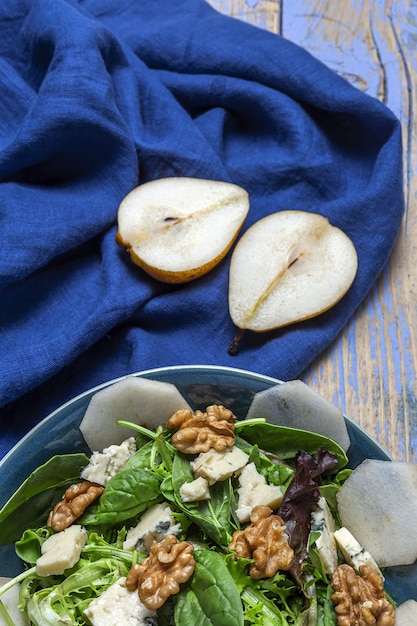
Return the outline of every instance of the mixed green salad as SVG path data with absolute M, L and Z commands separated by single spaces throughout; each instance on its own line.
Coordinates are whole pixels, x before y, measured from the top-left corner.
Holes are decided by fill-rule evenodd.
M 254 556 L 239 557 L 233 546 L 233 537 L 251 524 L 250 516 L 238 515 L 243 491 L 248 502 L 247 487 L 239 482 L 240 468 L 229 473 L 222 471 L 205 485 L 206 493 L 196 488 L 196 499 L 191 495 L 184 496 L 184 485 L 194 485 L 196 461 L 202 453 L 181 452 L 172 442 L 176 431 L 161 425 L 154 430 L 124 422 L 119 424 L 130 427 L 135 441 L 126 463 L 108 476 L 103 492 L 72 522 L 85 533 L 75 562 L 59 574 L 40 567 L 45 542 L 53 536 L 66 531 L 55 531 L 50 524 L 50 514 L 68 487 L 87 479 L 93 458 L 82 454 L 56 455 L 32 473 L 0 511 L 0 543 L 14 542 L 17 554 L 24 562 L 24 571 L 0 589 L 0 613 L 6 624 L 14 624 L 1 600 L 2 593 L 19 583 L 19 608 L 31 624 L 42 626 L 98 624 L 201 625 L 237 626 L 252 625 L 336 626 L 337 621 L 327 555 L 322 539 L 326 530 L 324 520 L 314 515 L 324 498 L 336 526 L 341 526 L 337 508 L 336 494 L 350 473 L 346 453 L 334 440 L 311 432 L 270 424 L 260 418 L 234 421 L 233 448 L 242 452 L 263 485 L 278 487 L 282 496 L 271 514 L 280 517 L 285 527 L 285 537 L 294 554 L 290 566 L 269 576 L 254 578 L 250 573 Z M 133 568 L 141 565 L 149 556 L 150 547 L 172 534 L 178 542 L 188 542 L 192 547 L 195 566 L 190 577 L 156 609 L 147 609 L 134 617 L 128 616 L 126 596 L 104 594 L 126 579 Z M 168 518 L 154 519 L 148 528 L 139 525 L 147 513 L 169 511 Z M 252 495 L 248 499 L 254 507 L 265 505 Z M 92 609 L 100 596 L 104 603 L 100 610 Z M 345 559 L 339 549 L 336 556 L 340 565 Z M 125 606 L 117 606 L 117 596 Z

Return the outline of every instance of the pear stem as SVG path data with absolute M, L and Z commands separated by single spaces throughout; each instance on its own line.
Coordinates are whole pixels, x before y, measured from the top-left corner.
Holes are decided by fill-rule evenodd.
M 245 329 L 238 328 L 236 333 L 228 349 L 228 353 L 230 356 L 234 356 L 238 353 L 240 345 L 240 341 L 241 341 L 244 335 L 245 331 Z

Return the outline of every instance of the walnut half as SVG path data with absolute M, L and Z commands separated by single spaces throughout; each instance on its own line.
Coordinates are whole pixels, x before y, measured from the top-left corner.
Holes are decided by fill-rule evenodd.
M 59 532 L 69 527 L 77 519 L 78 519 L 90 504 L 103 493 L 104 489 L 102 485 L 88 481 L 84 481 L 72 485 L 66 490 L 61 500 L 55 506 L 48 516 L 47 524 L 52 527 L 55 532 Z
M 360 575 L 356 574 L 351 565 L 343 564 L 337 568 L 332 576 L 331 585 L 334 591 L 331 598 L 335 606 L 339 626 L 395 626 L 395 614 L 394 609 L 387 599 L 384 590 L 384 584 L 381 575 L 373 568 L 368 565 L 364 565 L 359 568 Z
M 180 589 L 180 584 L 186 582 L 194 572 L 195 566 L 195 560 L 193 554 L 194 549 L 191 543 L 184 541 L 179 541 L 174 535 L 169 535 L 162 541 L 155 544 L 151 547 L 149 556 L 140 563 L 133 565 L 126 579 L 126 586 L 129 591 L 133 591 L 137 588 L 140 600 L 149 610 L 156 610 L 162 606 L 170 595 L 178 593 Z
M 221 405 L 211 405 L 206 408 L 206 413 L 198 410 L 194 413 L 187 409 L 181 409 L 172 415 L 166 424 L 167 428 L 172 430 L 178 428 L 177 432 L 173 434 L 172 441 L 173 445 L 180 451 L 186 454 L 196 454 L 207 451 L 213 447 L 218 453 L 223 451 L 234 444 L 234 422 L 236 418 L 234 414 L 228 409 Z
M 254 579 L 260 579 L 274 576 L 278 570 L 288 571 L 294 559 L 294 552 L 288 544 L 288 538 L 285 532 L 285 526 L 281 517 L 273 514 L 270 508 L 262 505 L 254 507 L 250 516 L 251 524 L 241 531 L 236 531 L 233 535 L 232 541 L 229 545 L 229 550 L 235 549 L 237 558 L 244 558 L 253 559 L 250 569 L 250 576 Z

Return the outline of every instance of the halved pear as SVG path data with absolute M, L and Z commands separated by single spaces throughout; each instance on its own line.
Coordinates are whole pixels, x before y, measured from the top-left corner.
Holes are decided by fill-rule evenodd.
M 318 214 L 294 210 L 288 210 L 269 215 L 252 225 L 237 243 L 231 258 L 229 282 L 229 309 L 232 320 L 239 329 L 248 329 L 259 332 L 278 328 L 313 317 L 325 311 L 338 302 L 350 287 L 356 274 L 358 263 L 355 247 L 350 239 L 343 231 L 329 223 L 328 219 Z
M 118 209 L 118 230 L 115 241 L 130 253 L 132 261 L 153 277 L 163 282 L 172 283 L 183 283 L 196 279 L 209 271 L 223 259 L 231 247 L 245 219 L 249 209 L 249 194 L 242 188 L 234 184 L 224 182 L 184 177 L 173 177 L 154 180 L 137 187 L 124 198 Z

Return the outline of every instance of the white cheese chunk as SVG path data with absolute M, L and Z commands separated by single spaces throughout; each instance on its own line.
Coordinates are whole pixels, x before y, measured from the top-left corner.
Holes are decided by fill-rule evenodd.
M 191 464 L 195 477 L 202 477 L 206 479 L 210 485 L 226 479 L 239 471 L 248 463 L 249 456 L 235 445 L 222 452 L 218 452 L 214 449 L 210 449 L 208 452 L 200 453 L 198 457 Z
M 150 617 L 156 616 L 156 611 L 150 610 L 145 607 L 140 600 L 137 591 L 130 592 L 126 587 L 126 578 L 122 577 L 107 589 L 104 593 L 92 600 L 85 612 L 92 625 L 93 626 L 140 626 L 151 623 Z
M 87 541 L 87 532 L 81 525 L 73 525 L 68 528 L 52 535 L 41 545 L 41 555 L 36 562 L 36 571 L 39 576 L 59 575 L 64 573 L 65 570 L 72 567 L 78 562 L 82 549 Z
M 82 479 L 97 483 L 105 486 L 114 475 L 123 470 L 128 460 L 136 451 L 136 444 L 134 436 L 123 441 L 120 445 L 112 445 L 104 449 L 101 453 L 96 451 L 91 455 L 89 464 L 83 470 L 81 474 Z
M 366 550 L 363 547 L 350 532 L 346 527 L 342 527 L 334 532 L 334 537 L 347 563 L 353 567 L 357 572 L 362 565 L 368 565 L 376 570 L 382 577 L 382 574 L 377 564 L 371 554 Z
M 329 575 L 333 574 L 338 565 L 337 545 L 334 537 L 334 533 L 336 529 L 335 522 L 326 500 L 322 495 L 318 501 L 316 509 L 312 511 L 311 518 L 311 532 L 320 532 L 320 536 L 315 541 L 325 573 Z
M 268 484 L 264 476 L 258 472 L 253 462 L 246 465 L 242 470 L 238 479 L 240 487 L 238 489 L 238 506 L 236 513 L 239 520 L 242 523 L 249 521 L 253 508 L 260 505 L 268 506 L 272 509 L 278 508 L 281 503 L 283 498 L 283 494 L 279 486 Z
M 204 478 L 200 476 L 193 481 L 185 483 L 180 487 L 179 491 L 181 499 L 185 502 L 201 501 L 202 500 L 210 499 L 210 494 L 208 481 Z
M 171 509 L 167 503 L 161 503 L 154 505 L 145 512 L 140 519 L 137 525 L 129 529 L 122 547 L 126 550 L 137 550 L 142 553 L 149 554 L 150 549 L 153 544 L 163 540 L 168 535 L 177 535 L 181 532 L 181 528 L 180 524 L 175 522 Z

